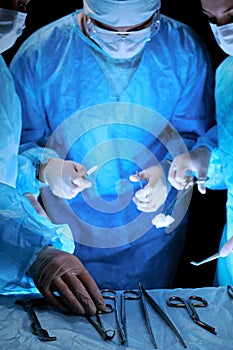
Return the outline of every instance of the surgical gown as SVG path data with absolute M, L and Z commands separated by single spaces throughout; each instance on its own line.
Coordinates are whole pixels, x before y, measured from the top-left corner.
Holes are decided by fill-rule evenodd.
M 180 216 L 178 209 L 174 229 L 157 228 L 150 223 L 155 214 L 139 212 L 132 200 L 134 192 L 140 188 L 128 181 L 130 175 L 149 166 L 158 164 L 165 159 L 170 159 L 184 149 L 178 147 L 177 138 L 171 138 L 171 126 L 176 130 L 188 149 L 194 146 L 199 136 L 204 134 L 213 123 L 213 73 L 208 54 L 199 38 L 189 27 L 163 15 L 158 33 L 145 44 L 144 49 L 131 59 L 114 59 L 106 54 L 83 34 L 77 23 L 76 12 L 54 22 L 39 30 L 24 42 L 11 63 L 10 68 L 14 76 L 17 91 L 22 102 L 23 114 L 23 129 L 21 142 L 25 149 L 38 146 L 46 146 L 55 150 L 61 158 L 72 159 L 84 165 L 88 168 L 98 164 L 98 170 L 90 178 L 93 184 L 91 188 L 84 191 L 73 199 L 67 201 L 57 198 L 44 188 L 43 202 L 52 220 L 57 223 L 67 222 L 71 227 L 76 244 L 75 253 L 95 279 L 100 288 L 110 287 L 118 289 L 137 288 L 140 281 L 147 288 L 164 288 L 172 286 L 180 256 L 184 245 L 187 220 L 187 210 Z M 177 193 L 172 189 L 165 204 L 169 205 Z
M 29 202 L 22 194 L 28 192 L 38 195 L 39 191 L 38 181 L 35 181 L 35 170 L 30 160 L 18 154 L 21 129 L 21 107 L 19 99 L 15 91 L 14 84 L 11 74 L 0 54 L 0 74 L 1 80 L 0 103 L 1 132 L 0 145 L 0 191 L 1 195 L 0 208 L 0 264 L 1 268 L 0 275 L 0 294 L 18 293 L 28 291 L 28 292 L 37 291 L 32 280 L 28 277 L 26 273 L 28 269 L 34 261 L 41 248 L 49 244 L 72 253 L 74 248 L 70 230 L 67 225 L 54 225 L 48 220 L 39 216 Z
M 233 57 L 230 56 L 224 60 L 218 68 L 216 74 L 216 86 L 215 90 L 216 102 L 216 110 L 218 129 L 219 146 L 223 167 L 223 173 L 227 190 L 227 197 L 226 210 L 227 222 L 224 228 L 220 245 L 220 249 L 232 236 L 233 232 L 233 158 L 232 150 L 233 144 L 233 124 L 232 120 L 233 114 L 233 96 L 232 92 L 233 76 L 231 73 L 233 70 Z M 215 283 L 218 285 L 222 285 L 233 284 L 233 254 L 231 254 L 226 257 L 218 259 Z

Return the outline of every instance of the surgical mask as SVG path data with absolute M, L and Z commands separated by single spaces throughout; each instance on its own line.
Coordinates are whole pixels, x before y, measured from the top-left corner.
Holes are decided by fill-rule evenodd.
M 19 12 L 11 10 L 0 8 L 0 53 L 4 52 L 12 46 L 13 46 L 18 37 L 21 35 L 23 30 L 25 26 L 26 13 Z
M 150 41 L 153 36 L 158 32 L 160 23 L 159 16 L 159 12 L 158 12 L 151 25 L 145 28 L 139 30 L 126 32 L 121 32 L 113 31 L 101 28 L 93 23 L 91 19 L 88 19 L 86 23 L 86 30 L 91 39 L 95 41 L 100 47 L 100 48 L 110 56 L 114 58 L 121 59 L 125 59 L 130 58 L 134 56 L 142 50 L 147 41 Z
M 215 25 L 217 24 L 209 23 L 216 40 L 218 44 L 226 54 L 233 56 L 233 23 L 230 23 L 220 26 Z

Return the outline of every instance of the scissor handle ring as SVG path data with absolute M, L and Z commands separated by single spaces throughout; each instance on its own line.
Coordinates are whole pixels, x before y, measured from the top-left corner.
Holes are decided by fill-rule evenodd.
M 115 290 L 111 289 L 107 289 L 109 288 L 101 290 L 101 293 L 104 298 L 107 299 L 115 300 L 117 295 L 117 292 Z
M 227 292 L 229 296 L 229 297 L 233 299 L 233 287 L 231 285 L 227 285 Z
M 188 298 L 188 299 L 194 307 L 206 307 L 208 304 L 207 300 L 204 298 L 199 296 L 193 295 Z M 199 302 L 192 301 L 195 300 Z
M 193 295 L 186 299 L 178 296 L 173 296 L 168 298 L 166 302 L 168 306 L 173 307 L 186 307 L 186 303 L 185 302 L 189 301 L 190 304 L 194 307 L 206 307 L 208 304 L 207 300 L 204 298 L 199 296 Z M 197 302 L 193 301 L 195 300 L 199 302 Z
M 167 305 L 171 307 L 185 307 L 185 304 L 182 297 L 176 296 L 173 296 L 169 297 L 166 301 Z
M 137 300 L 141 298 L 141 296 L 139 292 L 135 290 L 126 290 L 124 291 L 123 292 L 123 293 L 125 300 Z
M 105 310 L 101 311 L 103 310 L 98 310 L 98 314 L 106 314 L 110 313 L 114 311 L 114 307 L 110 304 L 107 304 L 106 302 L 106 306 Z

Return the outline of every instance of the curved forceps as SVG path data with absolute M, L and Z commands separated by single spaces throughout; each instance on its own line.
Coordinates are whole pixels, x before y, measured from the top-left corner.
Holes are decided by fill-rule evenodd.
M 206 299 L 199 296 L 194 295 L 187 298 L 187 299 L 177 296 L 173 296 L 167 299 L 167 305 L 171 307 L 175 307 L 186 308 L 187 311 L 191 319 L 198 325 L 202 327 L 213 334 L 217 334 L 216 329 L 207 324 L 201 321 L 199 316 L 195 309 L 195 307 L 205 307 L 209 304 L 208 303 Z
M 137 300 L 141 297 L 139 292 L 138 291 L 130 290 L 125 290 L 121 292 L 117 293 L 115 290 L 111 289 L 103 289 L 101 292 L 103 296 L 105 299 L 109 299 L 114 301 L 115 312 L 117 328 L 121 344 L 127 344 L 127 340 L 126 321 L 126 316 L 125 301 L 128 300 Z
M 110 313 L 114 310 L 111 304 L 106 304 L 106 309 L 103 311 L 97 311 L 95 315 L 96 317 L 97 322 L 95 322 L 91 316 L 86 315 L 86 318 L 89 322 L 97 331 L 102 336 L 103 340 L 108 341 L 113 339 L 115 335 L 115 330 L 108 329 L 106 330 L 100 317 L 101 314 L 105 314 Z

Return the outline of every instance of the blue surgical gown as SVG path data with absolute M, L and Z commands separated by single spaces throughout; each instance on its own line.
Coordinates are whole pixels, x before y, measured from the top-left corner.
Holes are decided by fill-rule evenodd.
M 231 74 L 233 70 L 233 57 L 229 56 L 219 66 L 216 73 L 216 86 L 215 90 L 216 106 L 216 115 L 218 127 L 218 134 L 219 146 L 222 162 L 224 179 L 226 184 L 227 192 L 226 214 L 227 218 L 227 222 L 223 230 L 220 246 L 220 248 L 233 236 L 233 155 L 232 151 L 233 143 L 233 123 L 231 117 L 233 117 L 233 96 L 232 92 L 233 80 L 233 74 Z M 231 254 L 226 257 L 218 259 L 215 283 L 218 285 L 222 285 L 233 284 L 233 254 Z
M 185 239 L 187 215 L 181 215 L 178 210 L 174 229 L 157 228 L 150 223 L 155 214 L 138 212 L 132 200 L 133 193 L 139 188 L 128 182 L 129 175 L 136 171 L 158 163 L 183 151 L 168 126 L 169 122 L 178 133 L 189 150 L 194 146 L 199 136 L 204 135 L 213 123 L 213 72 L 208 54 L 198 36 L 188 26 L 162 15 L 159 31 L 133 59 L 113 59 L 106 54 L 83 34 L 77 23 L 76 12 L 58 20 L 40 29 L 24 42 L 11 63 L 10 68 L 14 77 L 17 91 L 21 99 L 23 112 L 23 129 L 21 142 L 25 149 L 38 146 L 46 146 L 55 150 L 61 158 L 72 159 L 89 167 L 99 165 L 97 172 L 91 178 L 93 185 L 90 189 L 84 191 L 74 199 L 65 201 L 53 196 L 48 189 L 43 188 L 43 201 L 52 220 L 57 223 L 66 222 L 71 226 L 76 245 L 75 253 L 95 279 L 100 288 L 110 287 L 118 289 L 137 288 L 140 281 L 147 288 L 164 288 L 172 286 L 173 281 Z M 167 200 L 167 205 L 177 193 L 172 189 Z
M 19 99 L 16 93 L 12 76 L 1 55 L 0 56 L 0 74 L 1 80 L 0 103 L 1 136 L 0 141 L 0 191 L 1 195 L 0 206 L 0 294 L 18 293 L 28 291 L 28 292 L 37 291 L 32 280 L 28 277 L 26 273 L 36 257 L 41 248 L 49 244 L 72 253 L 74 248 L 70 230 L 67 225 L 54 225 L 48 220 L 39 216 L 29 202 L 22 194 L 28 192 L 38 195 L 39 191 L 38 183 L 35 179 L 35 170 L 30 160 L 22 155 L 18 155 L 21 129 L 21 107 Z

